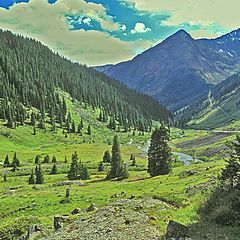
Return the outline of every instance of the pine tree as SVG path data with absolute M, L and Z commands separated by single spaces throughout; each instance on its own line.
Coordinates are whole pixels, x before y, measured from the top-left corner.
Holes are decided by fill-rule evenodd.
M 31 115 L 31 125 L 34 126 L 36 125 L 36 121 L 34 112 L 32 112 Z
M 53 155 L 52 159 L 52 163 L 57 163 L 57 160 L 55 155 Z
M 68 188 L 67 187 L 65 196 L 68 200 L 70 197 L 70 189 Z
M 101 110 L 99 114 L 98 120 L 102 122 L 103 120 L 103 115 Z
M 80 124 L 82 128 L 84 127 L 83 118 L 81 118 Z
M 108 120 L 108 119 L 107 115 L 105 111 L 103 111 L 103 122 L 107 122 Z
M 80 177 L 80 175 L 78 163 L 78 156 L 76 152 L 73 154 L 72 155 L 72 161 L 70 167 L 70 169 L 68 173 L 68 176 L 67 176 L 69 180 L 78 180 Z
M 14 153 L 12 165 L 13 167 L 16 166 L 14 167 L 19 167 L 20 166 L 20 162 L 18 158 L 17 159 L 17 155 L 15 151 Z
M 46 155 L 44 158 L 43 163 L 49 163 L 50 162 L 50 158 L 49 155 Z
M 11 165 L 9 160 L 9 156 L 7 155 L 6 155 L 3 166 L 6 167 L 10 167 Z
M 105 163 L 111 163 L 111 156 L 109 151 L 108 150 L 104 152 L 103 161 Z
M 67 112 L 67 107 L 66 103 L 65 98 L 62 99 L 62 103 L 63 115 L 65 116 Z
M 33 131 L 33 135 L 36 135 L 36 126 L 34 124 Z
M 72 122 L 72 127 L 71 132 L 74 133 L 76 132 L 76 128 L 74 120 Z
M 7 182 L 7 175 L 5 173 L 3 176 L 3 181 L 6 182 Z
M 128 169 L 126 164 L 124 164 L 123 167 L 121 175 L 122 180 L 123 179 L 127 179 L 129 176 Z
M 70 133 L 70 122 L 71 124 L 70 119 L 69 114 L 66 122 L 66 124 L 67 132 Z
M 102 161 L 101 161 L 98 166 L 98 172 L 100 172 L 104 171 L 104 165 Z
M 80 122 L 78 125 L 78 133 L 81 133 L 83 127 L 82 126 Z
M 169 173 L 171 169 L 170 163 L 171 159 L 171 150 L 169 146 L 168 147 L 168 142 L 170 138 L 168 129 L 166 128 L 163 125 L 159 128 L 155 129 L 151 137 L 151 141 L 150 146 L 148 152 L 148 172 L 151 176 L 164 175 Z
M 78 169 L 80 174 L 79 179 L 84 180 L 90 179 L 90 175 L 88 171 L 87 167 L 80 163 L 78 167 Z
M 114 116 L 110 118 L 110 123 L 109 121 L 108 127 L 113 130 L 116 130 L 116 124 L 115 117 Z
M 90 122 L 88 126 L 87 133 L 89 135 L 91 135 L 91 127 Z
M 9 128 L 13 128 L 14 126 L 13 115 L 11 107 L 8 108 L 7 120 L 8 122 L 7 121 L 7 125 Z
M 40 156 L 38 154 L 35 158 L 35 164 L 40 164 Z
M 36 170 L 36 184 L 43 184 L 44 182 L 43 171 L 42 173 L 41 165 L 39 165 L 37 169 L 36 167 L 37 172 Z
M 107 179 L 111 179 L 119 177 L 121 177 L 123 168 L 123 163 L 121 155 L 120 145 L 118 140 L 118 136 L 116 134 L 113 139 L 112 152 L 111 167 L 110 171 L 107 176 Z
M 44 118 L 41 114 L 40 118 L 39 123 L 38 125 L 40 129 L 45 129 L 45 125 Z
M 35 175 L 33 169 L 32 172 L 29 178 L 28 183 L 31 184 L 35 184 Z
M 58 173 L 56 164 L 54 164 L 50 173 L 51 174 L 57 174 Z
M 230 156 L 230 158 L 227 162 L 226 168 L 222 171 L 222 173 L 220 177 L 220 179 L 222 182 L 222 184 L 227 186 L 228 184 L 230 187 L 231 188 L 236 188 L 240 190 L 240 136 L 236 136 L 236 140 L 228 143 L 228 145 L 232 152 Z
M 132 153 L 130 159 L 132 161 L 131 166 L 136 166 L 136 158 Z
M 14 172 L 18 170 L 16 163 L 14 162 L 12 166 L 13 166 L 12 170 L 10 170 Z

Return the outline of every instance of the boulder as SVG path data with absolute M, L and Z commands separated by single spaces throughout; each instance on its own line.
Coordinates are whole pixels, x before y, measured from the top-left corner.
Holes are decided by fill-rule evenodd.
M 143 206 L 140 204 L 136 206 L 135 210 L 137 210 L 138 211 L 143 209 Z
M 149 219 L 153 221 L 156 221 L 158 219 L 156 217 L 152 216 L 150 216 Z
M 70 214 L 74 215 L 78 214 L 82 211 L 78 208 L 76 208 L 70 212 L 72 213 Z
M 134 199 L 136 197 L 133 195 L 131 195 L 129 199 Z
M 125 224 L 128 225 L 130 224 L 130 220 L 129 219 L 125 219 Z
M 122 191 L 121 194 L 122 196 L 126 196 L 126 192 L 124 191 Z
M 88 212 L 94 211 L 99 209 L 97 207 L 95 204 L 91 204 L 87 209 Z
M 190 176 L 198 174 L 199 173 L 195 170 L 189 170 L 188 172 L 187 170 L 187 175 Z
M 185 239 L 189 237 L 189 231 L 188 227 L 182 224 L 172 220 L 170 220 L 168 224 L 166 233 L 165 238 L 166 240 L 173 239 L 177 239 L 175 240 L 181 239 Z
M 54 219 L 54 227 L 55 231 L 59 230 L 59 229 L 63 228 L 63 224 L 62 217 L 58 216 L 55 216 Z
M 118 198 L 118 194 L 116 193 L 112 195 L 111 198 Z

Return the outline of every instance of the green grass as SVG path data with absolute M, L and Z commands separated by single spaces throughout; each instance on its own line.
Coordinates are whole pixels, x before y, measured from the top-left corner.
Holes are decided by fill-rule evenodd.
M 150 178 L 146 171 L 147 167 L 146 153 L 142 152 L 141 147 L 145 146 L 150 138 L 150 134 L 146 133 L 142 136 L 133 136 L 131 132 L 126 133 L 122 132 L 118 133 L 121 144 L 122 155 L 125 163 L 131 164 L 129 158 L 132 153 L 137 157 L 137 167 L 129 167 L 130 178 L 126 180 L 120 181 L 105 181 L 106 172 L 98 174 L 97 167 L 106 149 L 111 150 L 111 140 L 116 133 L 107 128 L 107 124 L 96 121 L 100 110 L 93 111 L 90 107 L 84 108 L 77 102 L 73 102 L 69 96 L 65 95 L 68 107 L 77 126 L 82 116 L 84 120 L 83 136 L 76 134 L 68 134 L 67 139 L 59 127 L 56 133 L 52 133 L 48 123 L 46 133 L 37 128 L 37 134 L 33 136 L 33 129 L 30 125 L 20 126 L 15 129 L 6 128 L 5 123 L 0 122 L 0 176 L 7 173 L 7 182 L 3 182 L 3 177 L 0 178 L 0 216 L 3 220 L 0 224 L 0 232 L 14 226 L 17 221 L 27 224 L 33 221 L 38 221 L 51 231 L 53 224 L 53 217 L 57 214 L 61 215 L 68 214 L 76 207 L 84 210 L 92 203 L 102 206 L 117 200 L 110 197 L 116 193 L 126 192 L 126 199 L 133 195 L 140 199 L 153 198 L 160 199 L 162 203 L 145 209 L 151 216 L 155 216 L 157 220 L 154 224 L 158 227 L 160 232 L 164 232 L 169 218 L 187 224 L 192 224 L 198 221 L 197 210 L 208 195 L 199 190 L 193 193 L 185 192 L 188 187 L 208 182 L 218 175 L 224 163 L 222 159 L 218 160 L 210 159 L 212 161 L 186 166 L 174 163 L 173 172 L 169 175 Z M 83 182 L 83 186 L 74 185 L 68 186 L 56 186 L 56 184 L 67 180 L 66 176 L 70 166 L 71 156 L 74 151 L 77 151 L 79 158 L 89 169 L 91 173 L 91 179 Z M 27 183 L 31 170 L 35 167 L 34 162 L 35 155 L 40 155 L 42 161 L 46 154 L 57 157 L 58 175 L 49 175 L 53 164 L 42 164 L 45 182 L 34 189 Z M 208 136 L 208 131 L 185 130 L 171 129 L 171 146 L 173 150 L 201 156 L 201 152 L 205 146 L 190 149 L 176 148 L 176 144 L 187 142 L 201 137 Z M 6 154 L 9 154 L 11 161 L 15 150 L 21 163 L 19 170 L 11 173 L 11 168 L 3 168 L 2 165 Z M 69 203 L 62 204 L 59 202 L 65 198 L 65 191 L 69 186 L 71 194 Z M 90 121 L 92 128 L 92 136 L 86 134 L 87 126 Z M 220 141 L 207 146 L 213 148 L 225 142 L 225 138 Z M 198 174 L 191 176 L 186 175 L 187 170 L 196 170 Z M 69 163 L 63 163 L 66 155 Z
M 190 121 L 189 125 L 193 128 L 198 129 L 213 129 L 222 127 L 227 126 L 232 124 L 240 118 L 240 112 L 238 108 L 236 107 L 236 103 L 239 99 L 240 97 L 240 93 L 234 93 L 234 94 L 227 97 L 226 99 L 214 102 L 214 106 L 205 106 L 204 109 L 194 120 Z M 237 125 L 236 128 L 239 129 L 239 125 Z
M 131 153 L 136 155 L 137 163 L 138 167 L 129 167 L 130 171 L 130 179 L 122 181 L 103 181 L 107 173 L 98 173 L 97 168 L 98 162 L 102 160 L 103 152 L 108 149 L 111 150 L 111 146 L 102 136 L 103 132 L 110 141 L 115 133 L 110 130 L 103 124 L 98 122 L 91 108 L 83 111 L 92 116 L 93 135 L 89 136 L 84 133 L 82 137 L 77 134 L 69 134 L 67 139 L 60 129 L 55 133 L 51 133 L 49 124 L 46 133 L 38 129 L 36 135 L 32 135 L 32 127 L 26 126 L 21 126 L 14 129 L 7 129 L 2 122 L 0 125 L 0 152 L 1 162 L 3 162 L 5 155 L 9 154 L 11 159 L 14 151 L 16 151 L 22 165 L 18 171 L 14 173 L 5 168 L 0 167 L 0 175 L 6 172 L 8 181 L 5 184 L 2 177 L 0 181 L 0 214 L 4 218 L 4 222 L 0 223 L 0 229 L 8 226 L 12 226 L 16 220 L 23 217 L 27 218 L 32 216 L 37 217 L 40 222 L 46 227 L 51 229 L 53 222 L 53 216 L 57 214 L 61 215 L 70 213 L 73 209 L 77 207 L 85 209 L 92 203 L 103 206 L 116 199 L 110 198 L 113 194 L 125 191 L 128 199 L 132 194 L 139 198 L 157 197 L 168 204 L 169 208 L 163 211 L 164 203 L 146 210 L 152 215 L 157 217 L 157 225 L 160 231 L 164 232 L 167 222 L 169 218 L 188 224 L 197 221 L 196 209 L 204 198 L 200 192 L 191 196 L 185 190 L 190 186 L 209 181 L 212 177 L 217 175 L 223 163 L 222 161 L 216 161 L 188 166 L 176 165 L 170 175 L 150 178 L 146 172 L 147 164 L 146 154 L 143 153 L 140 147 L 146 144 L 150 137 L 148 133 L 143 136 L 134 136 L 130 133 L 119 133 L 123 159 L 129 166 L 131 163 L 129 159 Z M 91 173 L 91 180 L 84 181 L 84 186 L 71 185 L 71 203 L 60 204 L 60 202 L 65 197 L 66 186 L 55 186 L 54 184 L 66 181 L 66 176 L 71 159 L 71 154 L 76 150 L 83 163 L 87 165 Z M 44 172 L 45 184 L 37 186 L 37 190 L 33 190 L 31 186 L 27 183 L 29 175 L 34 167 L 34 158 L 38 153 L 41 157 L 41 161 L 46 154 L 52 155 L 56 155 L 58 162 L 57 166 L 59 173 L 58 175 L 49 175 L 53 164 L 43 164 L 42 167 Z M 172 129 L 172 148 L 177 143 L 206 135 L 208 133 L 204 131 L 185 130 L 184 132 L 178 129 Z M 194 169 L 200 173 L 195 176 L 186 177 L 183 173 Z M 69 159 L 67 164 L 63 163 L 65 155 Z M 75 120 L 79 121 L 78 115 L 72 114 Z M 31 207 L 19 211 L 22 207 Z M 209 166 L 211 167 L 209 171 L 204 170 Z M 85 120 L 83 125 L 87 126 L 87 121 Z M 83 139 L 87 139 L 86 143 L 83 143 Z M 69 103 L 70 107 L 74 106 Z M 77 108 L 75 106 L 72 111 Z
M 138 198 L 153 197 L 158 197 L 171 205 L 179 207 L 181 209 L 171 209 L 166 213 L 162 213 L 163 219 L 159 218 L 159 228 L 163 231 L 166 224 L 163 220 L 170 214 L 172 219 L 173 218 L 186 224 L 191 223 L 196 217 L 196 211 L 192 211 L 200 202 L 198 198 L 188 196 L 185 191 L 187 187 L 199 184 L 200 183 L 209 181 L 212 177 L 218 173 L 221 166 L 218 162 L 214 162 L 182 167 L 175 168 L 170 176 L 162 176 L 154 178 L 149 178 L 146 171 L 130 171 L 130 179 L 122 181 L 103 181 L 105 174 L 96 173 L 96 170 L 92 169 L 93 174 L 91 180 L 83 181 L 86 185 L 82 186 L 71 185 L 71 204 L 59 204 L 60 200 L 64 198 L 66 186 L 55 187 L 53 184 L 66 180 L 66 174 L 50 175 L 46 173 L 50 171 L 51 166 L 49 165 L 44 168 L 45 174 L 45 184 L 37 186 L 37 190 L 33 190 L 32 187 L 27 184 L 28 176 L 16 176 L 8 175 L 8 180 L 5 184 L 1 179 L 0 186 L 0 195 L 1 201 L 0 210 L 0 214 L 6 214 L 3 226 L 11 224 L 18 218 L 25 216 L 37 216 L 44 225 L 48 227 L 52 227 L 53 216 L 56 214 L 68 214 L 76 207 L 86 209 L 92 202 L 100 206 L 115 200 L 110 197 L 115 193 L 126 192 L 128 197 L 133 194 Z M 189 177 L 182 177 L 182 172 L 194 169 L 200 173 L 198 175 Z M 13 213 L 12 212 L 22 207 L 29 206 L 34 203 L 35 207 L 26 210 Z M 15 187 L 21 187 L 17 190 L 9 190 Z M 212 168 L 208 171 L 204 170 L 210 166 Z M 1 172 L 5 171 L 1 168 Z

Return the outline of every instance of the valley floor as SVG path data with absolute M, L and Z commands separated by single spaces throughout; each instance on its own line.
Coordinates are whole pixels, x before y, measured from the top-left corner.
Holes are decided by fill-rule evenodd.
M 1 160 L 12 149 L 17 149 L 21 160 L 25 159 L 19 171 L 13 173 L 8 169 L 0 167 L 0 174 L 7 173 L 7 182 L 0 180 L 0 239 L 10 239 L 15 234 L 26 233 L 29 223 L 35 223 L 43 228 L 43 231 L 33 234 L 32 239 L 44 239 L 50 235 L 54 239 L 161 239 L 165 232 L 168 222 L 172 219 L 187 225 L 191 226 L 193 239 L 238 239 L 238 230 L 233 228 L 207 224 L 199 218 L 197 210 L 207 198 L 220 171 L 224 164 L 223 160 L 226 155 L 225 146 L 226 140 L 234 139 L 234 134 L 218 134 L 213 132 L 189 130 L 182 131 L 173 128 L 171 146 L 174 151 L 192 155 L 194 162 L 186 166 L 177 160 L 173 165 L 173 169 L 171 175 L 150 178 L 146 171 L 147 163 L 146 154 L 142 148 L 149 139 L 149 135 L 132 137 L 127 134 L 121 136 L 123 159 L 130 166 L 129 156 L 132 152 L 137 158 L 137 167 L 129 167 L 130 178 L 122 181 L 105 181 L 106 172 L 97 172 L 97 164 L 102 158 L 103 152 L 111 147 L 106 143 L 102 142 L 96 133 L 95 142 L 85 143 L 75 135 L 69 136 L 67 140 L 59 133 L 51 139 L 51 134 L 32 136 L 30 132 L 21 138 L 21 127 L 18 128 L 19 138 L 16 133 L 9 138 L 1 134 L 0 151 Z M 44 154 L 57 154 L 59 174 L 55 175 L 48 175 L 53 164 L 43 164 L 45 184 L 33 186 L 27 184 L 29 175 L 34 166 L 34 156 L 44 150 Z M 91 179 L 79 182 L 68 182 L 66 176 L 70 163 L 70 156 L 76 149 L 80 158 L 89 168 L 91 172 Z M 65 220 L 63 224 L 63 230 L 53 234 L 53 222 L 54 216 L 62 216 Z M 66 188 L 70 188 L 70 202 L 64 202 Z M 92 204 L 97 207 L 91 213 L 86 209 Z M 0 133 L 8 131 L 11 135 L 11 131 L 2 126 Z M 80 208 L 76 215 L 71 213 L 75 208 Z M 69 159 L 68 163 L 64 163 L 65 154 Z M 44 143 L 44 137 L 48 141 L 49 145 Z

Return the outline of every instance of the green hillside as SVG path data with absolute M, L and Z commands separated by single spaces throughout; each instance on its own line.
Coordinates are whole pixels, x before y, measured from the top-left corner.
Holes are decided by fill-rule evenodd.
M 240 74 L 235 74 L 221 83 L 216 85 L 203 100 L 200 100 L 188 109 L 186 110 L 185 114 L 191 114 L 192 118 L 188 125 L 196 129 L 212 129 L 231 125 L 238 128 L 235 130 L 239 130 L 236 123 L 240 118 L 240 109 L 239 105 L 240 93 L 239 88 Z
M 157 101 L 146 95 L 138 93 L 128 88 L 124 85 L 101 74 L 92 69 L 80 64 L 74 63 L 54 53 L 48 48 L 33 40 L 24 38 L 20 36 L 16 36 L 9 32 L 0 31 L 0 119 L 6 120 L 9 127 L 13 127 L 24 124 L 27 119 L 32 112 L 26 112 L 26 108 L 35 108 L 33 117 L 40 122 L 40 128 L 43 128 L 48 116 L 52 126 L 52 131 L 55 131 L 58 126 L 63 129 L 65 128 L 69 131 L 68 125 L 73 123 L 68 115 L 68 109 L 66 109 L 65 99 L 60 96 L 58 92 L 60 90 L 70 94 L 73 99 L 79 101 L 85 108 L 89 107 L 101 109 L 100 121 L 107 122 L 111 119 L 110 127 L 116 129 L 116 123 L 126 131 L 132 128 L 138 129 L 141 131 L 146 131 L 150 129 L 152 124 L 152 120 L 161 121 L 167 121 L 172 116 L 167 109 L 160 105 Z M 33 120 L 32 125 L 35 125 Z
M 195 119 L 190 121 L 189 124 L 192 127 L 198 129 L 212 129 L 221 127 L 226 126 L 232 124 L 240 119 L 240 110 L 238 104 L 240 97 L 240 93 L 239 91 L 235 91 L 230 94 L 226 95 L 221 98 L 216 100 L 212 98 L 210 103 L 209 99 L 204 102 L 203 105 L 203 109 L 200 113 L 200 114 L 194 116 Z

